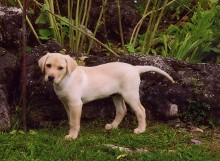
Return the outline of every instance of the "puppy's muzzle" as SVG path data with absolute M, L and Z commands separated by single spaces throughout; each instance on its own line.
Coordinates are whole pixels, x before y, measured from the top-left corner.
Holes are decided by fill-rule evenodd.
M 48 80 L 51 82 L 53 82 L 55 77 L 51 75 L 49 77 L 48 75 Z

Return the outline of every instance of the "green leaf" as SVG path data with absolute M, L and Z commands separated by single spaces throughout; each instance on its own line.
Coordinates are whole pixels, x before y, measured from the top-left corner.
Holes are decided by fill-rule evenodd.
M 29 134 L 34 135 L 38 134 L 36 131 L 32 130 L 31 131 L 30 129 Z
M 125 46 L 130 53 L 135 53 L 135 47 L 134 49 L 133 45 L 128 44 L 126 45 Z
M 70 26 L 69 25 L 68 23 L 70 23 L 68 19 L 68 18 L 60 16 L 59 16 L 61 24 L 62 25 Z
M 15 5 L 15 0 L 10 0 L 8 1 L 11 5 Z
M 151 49 L 152 54 L 154 55 L 158 55 L 155 49 Z
M 218 2 L 218 0 L 208 0 L 212 3 L 210 4 L 217 4 Z
M 21 130 L 17 131 L 20 133 L 18 134 L 25 134 L 25 132 Z
M 62 30 L 64 33 L 68 33 L 69 32 L 69 28 L 65 26 L 63 28 L 62 26 Z
M 60 50 L 59 53 L 63 54 L 61 55 L 66 55 L 66 50 L 64 49 Z
M 40 29 L 39 31 L 40 37 L 39 38 L 43 40 L 47 40 L 51 38 L 51 31 L 47 29 Z
M 17 132 L 17 130 L 13 130 L 9 133 L 12 135 L 15 135 Z
M 46 24 L 47 20 L 48 22 L 48 17 L 46 13 L 41 13 L 37 19 L 36 18 L 35 24 Z
M 217 56 L 217 63 L 220 63 L 220 56 Z
M 36 13 L 35 12 L 33 8 L 29 7 L 29 12 L 32 14 Z
M 50 10 L 50 8 L 48 4 L 44 4 L 41 9 L 42 12 L 49 10 Z
M 220 49 L 218 48 L 211 48 L 211 50 L 217 53 L 220 53 Z
M 26 51 L 29 52 L 33 49 L 32 48 L 31 46 L 27 46 Z

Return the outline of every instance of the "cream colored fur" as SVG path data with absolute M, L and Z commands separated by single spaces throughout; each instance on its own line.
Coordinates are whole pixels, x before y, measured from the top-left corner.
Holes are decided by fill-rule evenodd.
M 173 80 L 167 73 L 163 71 L 158 68 L 150 66 L 133 66 L 129 64 L 117 62 L 109 63 L 92 67 L 86 67 L 77 65 L 74 59 L 69 56 L 58 53 L 49 53 L 39 59 L 39 66 L 45 75 L 45 80 L 53 82 L 55 92 L 64 105 L 69 119 L 69 124 L 70 128 L 69 133 L 66 137 L 68 139 L 77 139 L 80 128 L 80 120 L 82 111 L 82 107 L 84 103 L 90 102 L 90 101 L 107 97 L 113 94 L 118 94 L 113 96 L 113 101 L 116 108 L 116 115 L 114 120 L 111 124 L 106 124 L 105 129 L 117 128 L 120 123 L 123 119 L 127 111 L 126 107 L 125 102 L 132 108 L 137 117 L 138 123 L 138 127 L 134 129 L 134 133 L 144 133 L 146 126 L 146 119 L 145 108 L 141 105 L 139 97 L 140 73 L 150 71 L 157 72 L 163 75 L 173 82 Z

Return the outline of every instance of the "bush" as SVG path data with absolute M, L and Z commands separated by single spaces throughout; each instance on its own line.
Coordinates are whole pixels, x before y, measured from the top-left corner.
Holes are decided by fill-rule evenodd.
M 163 44 L 162 50 L 161 51 L 163 56 L 175 57 L 181 60 L 186 60 L 194 62 L 201 62 L 211 54 L 209 53 L 220 53 L 220 34 L 219 30 L 220 26 L 220 6 L 215 3 L 210 4 L 210 9 L 207 10 L 202 8 L 201 6 L 198 6 L 192 17 L 190 22 L 188 22 L 181 28 L 177 25 L 171 25 L 168 29 L 160 39 Z M 217 59 L 220 57 L 218 55 Z

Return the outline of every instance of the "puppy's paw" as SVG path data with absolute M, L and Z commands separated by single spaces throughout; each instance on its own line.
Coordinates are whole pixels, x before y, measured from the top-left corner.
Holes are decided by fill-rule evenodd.
M 135 130 L 134 128 L 134 133 L 137 134 L 139 134 L 145 132 L 145 129 L 136 128 Z
M 112 124 L 106 124 L 105 127 L 106 130 L 109 130 L 113 128 Z
M 65 139 L 69 140 L 72 139 L 77 139 L 77 135 L 73 135 L 69 134 L 65 136 Z

